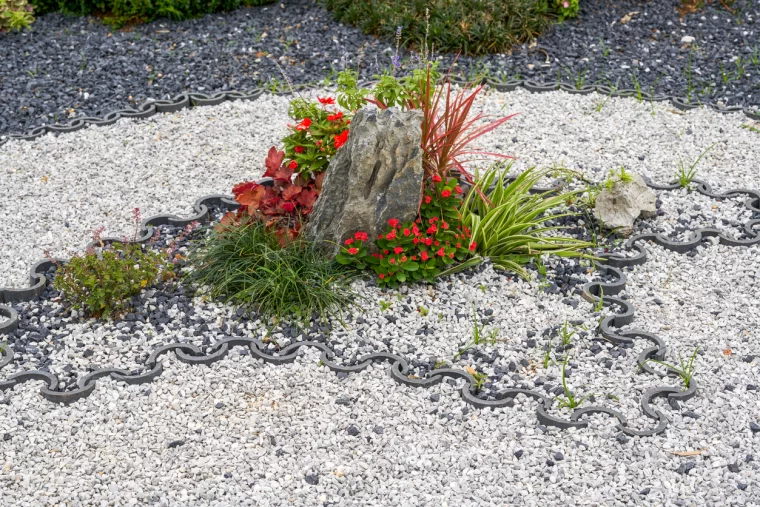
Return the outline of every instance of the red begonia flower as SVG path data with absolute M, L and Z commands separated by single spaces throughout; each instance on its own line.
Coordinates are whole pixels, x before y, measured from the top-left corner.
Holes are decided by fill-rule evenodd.
M 318 100 L 321 104 L 326 105 L 334 105 L 336 100 L 332 97 L 317 97 Z
M 397 254 L 397 255 L 402 253 L 403 251 L 403 247 L 399 246 L 398 246 L 394 248 L 394 253 Z
M 347 140 L 349 132 L 348 130 L 344 130 L 344 131 L 337 135 L 334 139 L 334 147 L 337 149 L 344 145 Z
M 296 125 L 295 129 L 299 131 L 303 131 L 308 130 L 311 124 L 311 120 L 309 118 L 305 118 L 297 125 Z
M 302 146 L 295 146 L 294 150 L 295 150 L 296 153 L 303 153 L 305 150 L 306 149 Z
M 350 248 L 349 247 L 348 252 L 349 254 L 354 255 L 358 253 L 358 249 L 354 247 Z

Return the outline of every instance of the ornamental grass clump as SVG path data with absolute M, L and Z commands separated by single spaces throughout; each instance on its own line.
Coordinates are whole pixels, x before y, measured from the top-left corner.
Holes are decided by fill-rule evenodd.
M 495 164 L 477 179 L 476 188 L 479 192 L 469 192 L 461 206 L 462 222 L 471 232 L 471 239 L 476 246 L 476 251 L 481 257 L 490 259 L 495 267 L 514 271 L 524 278 L 529 276 L 522 266 L 536 257 L 546 254 L 562 256 L 584 256 L 583 249 L 591 247 L 592 243 L 553 234 L 562 227 L 545 225 L 548 221 L 571 215 L 571 213 L 549 214 L 549 210 L 563 205 L 583 190 L 560 193 L 550 192 L 534 194 L 529 191 L 552 170 L 528 169 L 510 183 L 506 177 L 511 165 Z
M 339 264 L 325 258 L 314 244 L 299 237 L 281 244 L 280 239 L 264 223 L 249 220 L 238 224 L 216 227 L 204 244 L 194 249 L 190 256 L 194 269 L 187 274 L 188 281 L 198 287 L 200 293 L 258 314 L 265 320 L 277 323 L 288 317 L 306 320 L 316 315 L 325 322 L 329 317 L 341 318 L 342 312 L 356 305 L 358 296 L 350 287 L 352 276 Z

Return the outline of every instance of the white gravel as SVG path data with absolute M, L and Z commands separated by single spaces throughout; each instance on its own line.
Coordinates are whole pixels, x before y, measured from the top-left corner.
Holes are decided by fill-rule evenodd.
M 66 408 L 42 400 L 34 383 L 12 388 L 0 408 L 0 485 L 5 505 L 760 505 L 760 436 L 751 432 L 750 422 L 760 422 L 760 394 L 752 388 L 759 381 L 760 319 L 755 297 L 760 289 L 760 247 L 732 248 L 712 245 L 689 257 L 649 245 L 649 262 L 629 272 L 627 295 L 637 309 L 633 327 L 659 333 L 672 349 L 669 360 L 702 347 L 697 363 L 698 395 L 676 411 L 660 401 L 655 405 L 670 418 L 670 428 L 658 437 L 621 439 L 611 422 L 594 416 L 588 429 L 562 431 L 537 425 L 534 402 L 518 397 L 514 408 L 474 411 L 448 383 L 419 391 L 396 384 L 382 365 L 342 379 L 320 366 L 313 351 L 288 366 L 271 366 L 235 352 L 210 367 L 187 366 L 168 356 L 164 375 L 151 384 L 133 387 L 102 379 L 91 396 Z M 83 247 L 90 229 L 102 224 L 115 234 L 127 233 L 130 210 L 185 213 L 199 194 L 227 192 L 234 182 L 257 175 L 266 150 L 284 131 L 286 99 L 270 98 L 252 104 L 234 103 L 28 142 L 12 142 L 0 148 L 0 184 L 14 191 L 1 205 L 0 286 L 22 284 L 29 264 L 49 248 L 56 254 Z M 620 164 L 662 182 L 672 175 L 679 155 L 693 157 L 715 141 L 719 144 L 703 159 L 701 176 L 721 190 L 731 187 L 760 188 L 758 135 L 740 127 L 743 117 L 703 111 L 678 114 L 656 104 L 657 115 L 633 99 L 609 99 L 599 114 L 593 107 L 599 96 L 580 97 L 557 93 L 534 95 L 522 91 L 488 95 L 488 109 L 523 112 L 501 134 L 489 136 L 483 146 L 519 155 L 518 167 L 562 163 L 598 181 Z M 556 361 L 546 372 L 541 366 L 542 329 L 576 319 L 587 325 L 598 319 L 585 301 L 575 308 L 563 301 L 567 295 L 541 293 L 538 282 L 514 282 L 487 269 L 468 280 L 453 278 L 431 288 L 415 285 L 400 295 L 360 286 L 373 301 L 362 310 L 365 322 L 333 337 L 346 358 L 390 339 L 388 349 L 415 358 L 450 358 L 472 333 L 471 305 L 490 310 L 501 341 L 473 348 L 501 358 L 494 365 L 472 364 L 485 370 L 527 358 L 534 365 L 503 376 L 500 385 L 513 385 L 560 374 Z M 602 401 L 624 412 L 636 428 L 653 426 L 639 414 L 639 395 L 650 386 L 679 383 L 636 373 L 635 358 L 643 343 L 624 352 L 605 346 L 595 355 L 583 341 L 573 350 L 571 386 L 579 394 L 614 394 L 618 399 Z M 743 211 L 728 202 L 714 210 L 712 200 L 694 193 L 661 194 L 665 214 L 657 221 L 678 220 L 682 214 L 720 227 L 722 219 L 744 222 Z M 82 367 L 89 362 L 132 361 L 153 338 L 121 348 L 119 338 L 83 325 L 69 330 L 88 347 L 104 344 L 89 361 L 63 353 L 54 357 L 54 371 L 68 361 Z M 434 335 L 415 335 L 423 321 L 437 329 Z M 537 330 L 537 348 L 523 346 L 530 330 Z M 214 316 L 218 306 L 199 307 L 198 314 Z M 97 164 L 99 153 L 108 153 L 110 162 L 102 169 Z M 384 312 L 377 300 L 394 301 Z M 696 204 L 706 213 L 691 217 Z M 163 331 L 172 340 L 183 333 Z M 154 153 L 168 155 L 156 163 Z

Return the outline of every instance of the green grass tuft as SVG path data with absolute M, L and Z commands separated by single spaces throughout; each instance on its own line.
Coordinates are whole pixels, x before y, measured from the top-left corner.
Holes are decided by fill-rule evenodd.
M 214 230 L 204 243 L 193 250 L 189 256 L 194 268 L 187 276 L 188 281 L 199 287 L 200 293 L 233 305 L 238 305 L 252 313 L 258 313 L 262 318 L 276 323 L 286 318 L 293 318 L 304 321 L 316 315 L 325 322 L 330 316 L 341 319 L 344 311 L 356 305 L 359 297 L 349 286 L 353 276 L 346 268 L 324 257 L 316 245 L 303 239 L 297 239 L 281 247 L 275 236 L 260 223 L 250 223 L 244 225 Z

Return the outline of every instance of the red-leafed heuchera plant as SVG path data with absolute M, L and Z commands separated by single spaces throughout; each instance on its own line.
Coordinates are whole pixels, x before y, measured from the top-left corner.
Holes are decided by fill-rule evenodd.
M 265 164 L 267 169 L 263 176 L 272 180 L 268 185 L 249 181 L 238 184 L 233 189 L 234 198 L 241 206 L 237 212 L 228 213 L 222 220 L 222 226 L 234 225 L 252 219 L 264 222 L 275 231 L 282 244 L 297 237 L 305 219 L 311 212 L 320 193 L 327 166 L 337 150 L 347 141 L 350 118 L 342 112 L 335 109 L 328 110 L 327 106 L 336 104 L 333 97 L 318 97 L 319 106 L 299 97 L 291 103 L 290 112 L 300 122 L 288 127 L 293 131 L 282 140 L 286 151 L 280 151 L 275 147 L 270 148 Z

